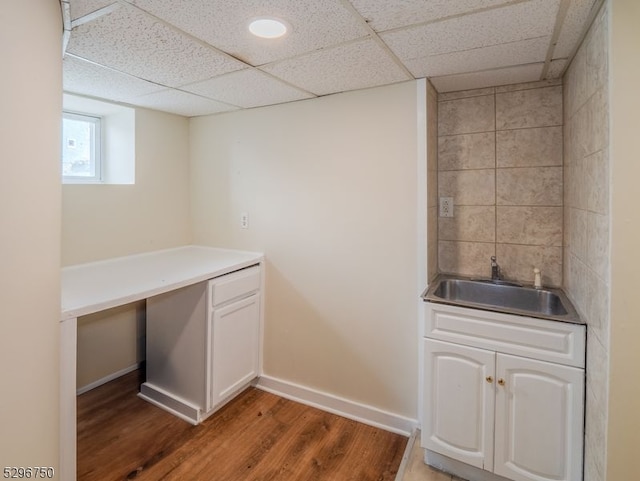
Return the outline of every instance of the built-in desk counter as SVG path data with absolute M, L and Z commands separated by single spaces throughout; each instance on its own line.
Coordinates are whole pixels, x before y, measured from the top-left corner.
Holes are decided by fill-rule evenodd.
M 76 376 L 77 318 L 86 315 L 177 290 L 263 262 L 263 255 L 258 253 L 199 246 L 184 246 L 175 248 L 66 267 L 61 271 L 61 378 L 60 382 L 61 416 L 60 479 L 71 481 L 76 480 Z
M 144 299 L 219 276 L 261 262 L 263 257 L 260 253 L 248 252 L 199 246 L 186 246 L 170 249 L 71 266 L 63 268 L 61 273 L 62 305 L 61 319 L 63 321 Z

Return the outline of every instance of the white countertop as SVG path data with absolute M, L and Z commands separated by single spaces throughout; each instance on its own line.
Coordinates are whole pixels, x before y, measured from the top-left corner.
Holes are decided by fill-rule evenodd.
M 192 245 L 65 267 L 61 270 L 62 304 L 61 321 L 67 320 L 143 299 L 222 275 L 260 262 L 264 258 L 261 253 L 231 250 Z

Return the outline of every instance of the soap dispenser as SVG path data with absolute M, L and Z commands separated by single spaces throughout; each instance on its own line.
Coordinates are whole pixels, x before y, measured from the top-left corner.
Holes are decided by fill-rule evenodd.
M 541 276 L 541 272 L 539 268 L 534 268 L 533 273 L 534 271 L 534 288 L 539 289 L 543 288 L 542 287 Z

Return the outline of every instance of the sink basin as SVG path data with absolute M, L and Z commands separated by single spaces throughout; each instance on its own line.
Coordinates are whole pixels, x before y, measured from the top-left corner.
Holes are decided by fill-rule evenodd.
M 479 308 L 520 315 L 573 322 L 580 322 L 577 313 L 562 291 L 558 289 L 538 289 L 503 283 L 494 283 L 483 280 L 475 280 L 456 278 L 448 278 L 438 277 L 423 297 L 429 301 Z

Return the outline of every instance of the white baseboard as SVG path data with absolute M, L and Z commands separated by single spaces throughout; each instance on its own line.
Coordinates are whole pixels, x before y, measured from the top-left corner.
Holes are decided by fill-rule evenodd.
M 297 384 L 268 376 L 262 375 L 255 384 L 257 388 L 303 404 L 307 405 L 360 422 L 392 432 L 406 436 L 410 436 L 418 426 L 418 419 L 411 419 L 370 406 Z
M 131 372 L 141 367 L 141 363 L 137 363 L 133 365 L 116 372 L 109 374 L 109 375 L 95 381 L 79 388 L 77 388 L 76 393 L 78 395 L 82 394 L 109 382 L 115 379 Z
M 193 425 L 199 424 L 202 420 L 201 411 L 196 405 L 147 382 L 141 384 L 138 397 L 188 422 Z

